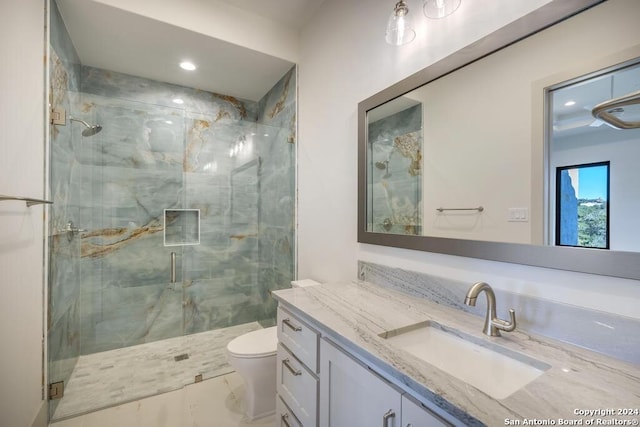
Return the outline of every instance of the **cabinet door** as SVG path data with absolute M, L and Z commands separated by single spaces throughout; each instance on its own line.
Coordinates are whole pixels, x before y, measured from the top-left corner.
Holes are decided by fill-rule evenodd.
M 411 399 L 403 395 L 402 400 L 401 427 L 445 427 L 452 425 L 442 419 L 438 416 Z
M 401 396 L 398 391 L 367 368 L 360 364 L 323 338 L 321 342 L 320 397 L 320 427 L 327 427 L 400 427 Z

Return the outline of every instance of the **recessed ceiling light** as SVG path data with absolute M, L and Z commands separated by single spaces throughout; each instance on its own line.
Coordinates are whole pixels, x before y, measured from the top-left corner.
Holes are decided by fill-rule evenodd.
M 571 106 L 575 105 L 576 103 L 575 101 L 571 100 L 569 101 L 567 101 L 564 105 L 568 107 Z
M 179 105 L 184 104 L 184 100 L 183 100 L 180 98 L 175 98 L 171 101 Z
M 179 64 L 179 65 L 182 69 L 190 71 L 192 71 L 196 69 L 196 65 L 188 61 L 184 61 Z

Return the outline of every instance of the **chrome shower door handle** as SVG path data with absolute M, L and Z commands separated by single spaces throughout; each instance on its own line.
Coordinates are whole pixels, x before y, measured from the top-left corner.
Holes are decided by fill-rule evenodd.
M 389 409 L 383 416 L 383 423 L 382 427 L 389 427 L 389 420 L 393 418 L 395 418 L 395 412 L 391 409 Z
M 171 252 L 170 259 L 171 259 L 170 276 L 170 283 L 176 283 L 176 254 L 175 252 Z

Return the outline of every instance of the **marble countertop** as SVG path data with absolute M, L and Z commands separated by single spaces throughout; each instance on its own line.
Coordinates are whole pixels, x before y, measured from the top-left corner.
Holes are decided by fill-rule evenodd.
M 640 366 L 625 362 L 568 344 L 528 333 L 519 329 L 491 338 L 481 334 L 484 319 L 464 312 L 363 281 L 355 281 L 274 291 L 273 297 L 286 307 L 317 325 L 323 334 L 374 366 L 394 382 L 401 384 L 413 394 L 453 415 L 464 424 L 508 425 L 538 425 L 531 422 L 544 422 L 562 425 L 562 420 L 582 420 L 580 425 L 589 425 L 587 420 L 594 420 L 592 425 L 637 425 L 640 413 L 623 416 L 618 410 L 640 411 Z M 545 363 L 551 366 L 544 374 L 504 399 L 498 400 L 405 351 L 396 348 L 378 334 L 415 324 L 423 321 L 432 321 Z M 623 420 L 624 423 L 613 424 L 614 420 Z

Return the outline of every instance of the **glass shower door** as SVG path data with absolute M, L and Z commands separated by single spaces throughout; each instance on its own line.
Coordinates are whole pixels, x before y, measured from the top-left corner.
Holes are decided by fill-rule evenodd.
M 82 165 L 75 180 L 79 185 L 80 222 L 89 231 L 82 236 L 82 325 L 81 354 L 89 354 L 183 335 L 182 288 L 171 283 L 171 253 L 176 252 L 178 272 L 182 262 L 181 246 L 168 246 L 165 241 L 165 211 L 184 207 L 183 159 L 184 155 L 184 112 L 178 109 L 83 93 L 77 103 L 79 107 L 92 110 L 96 121 L 103 124 L 104 131 L 81 143 L 75 159 Z
M 65 381 L 65 399 L 51 401 L 50 412 L 52 421 L 129 398 L 123 394 L 129 385 L 98 384 L 87 376 L 87 384 L 83 384 L 83 373 L 92 371 L 98 357 L 112 350 L 184 335 L 184 322 L 182 274 L 182 246 L 165 246 L 165 210 L 184 207 L 184 184 L 183 165 L 185 132 L 184 111 L 177 109 L 72 91 L 67 91 L 67 115 L 102 125 L 102 131 L 91 136 L 83 136 L 84 124 L 73 122 L 52 128 L 51 169 L 52 197 L 54 201 L 51 218 L 50 260 L 49 383 Z M 88 393 L 104 395 L 106 401 L 100 404 L 81 398 Z M 171 252 L 176 253 L 176 283 L 171 283 Z M 83 364 L 90 354 L 94 358 L 85 369 Z M 95 393 L 100 387 L 104 387 L 103 393 Z M 74 370 L 81 375 L 72 376 Z M 135 378 L 124 375 L 133 382 Z

